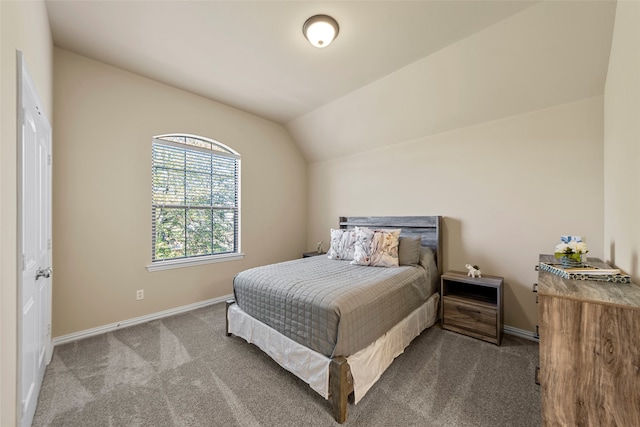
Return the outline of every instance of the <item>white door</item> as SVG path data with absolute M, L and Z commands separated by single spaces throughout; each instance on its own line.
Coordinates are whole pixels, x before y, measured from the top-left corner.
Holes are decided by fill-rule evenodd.
M 51 128 L 27 69 L 23 56 L 18 51 L 18 62 L 20 66 L 18 88 L 19 110 L 18 120 L 19 160 L 18 217 L 20 222 L 18 230 L 19 254 L 19 275 L 18 292 L 21 311 L 18 317 L 19 341 L 19 397 L 21 401 L 21 426 L 30 426 L 36 409 L 38 395 L 43 378 L 46 365 L 50 359 L 52 350 L 50 329 L 51 307 Z

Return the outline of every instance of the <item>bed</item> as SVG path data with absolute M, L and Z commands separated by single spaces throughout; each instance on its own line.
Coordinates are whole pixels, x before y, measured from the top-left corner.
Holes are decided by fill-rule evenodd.
M 329 259 L 326 255 L 311 257 L 249 269 L 238 274 L 234 279 L 234 299 L 227 302 L 227 336 L 236 335 L 257 346 L 283 367 L 300 378 L 331 403 L 335 420 L 342 424 L 347 418 L 347 401 L 357 403 L 375 383 L 394 358 L 401 354 L 413 339 L 437 321 L 439 304 L 438 283 L 442 273 L 441 216 L 413 216 L 409 217 L 339 217 L 340 229 L 331 231 L 333 237 L 334 233 L 379 230 L 375 236 L 399 234 L 400 259 L 411 260 L 393 268 L 354 265 L 348 260 Z

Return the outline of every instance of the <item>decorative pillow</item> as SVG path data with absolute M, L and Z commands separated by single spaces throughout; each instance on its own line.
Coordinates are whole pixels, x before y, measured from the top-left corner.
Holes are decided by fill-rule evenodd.
M 326 256 L 330 259 L 338 259 L 340 251 L 340 245 L 343 233 L 343 230 L 331 228 L 330 231 L 330 241 L 329 248 Z
M 330 247 L 327 255 L 329 259 L 338 260 L 352 260 L 354 257 L 356 235 L 356 231 L 353 229 L 341 230 L 343 229 L 331 229 L 331 238 Z
M 374 235 L 374 231 L 364 227 L 355 227 L 356 237 L 354 255 L 353 260 L 350 264 L 369 266 L 371 261 L 372 249 L 371 245 Z
M 371 246 L 372 252 L 370 266 L 386 267 L 399 267 L 398 253 L 399 239 L 401 229 L 395 230 L 375 230 Z
M 399 265 L 418 265 L 420 261 L 421 236 L 408 236 L 406 237 L 400 237 L 399 240 L 398 253 Z

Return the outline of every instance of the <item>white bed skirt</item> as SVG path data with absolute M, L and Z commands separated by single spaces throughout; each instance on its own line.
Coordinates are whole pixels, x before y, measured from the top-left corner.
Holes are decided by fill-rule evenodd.
M 331 359 L 294 341 L 261 322 L 253 318 L 240 309 L 237 304 L 233 304 L 228 311 L 229 332 L 244 339 L 248 342 L 256 345 L 280 365 L 307 383 L 314 390 L 326 399 L 329 399 L 329 366 Z M 367 347 L 347 357 L 353 379 L 355 404 L 359 401 L 380 377 L 396 357 L 400 355 L 413 339 L 425 329 L 433 325 L 438 318 L 439 294 L 435 292 L 423 305 L 415 310 L 385 334 Z

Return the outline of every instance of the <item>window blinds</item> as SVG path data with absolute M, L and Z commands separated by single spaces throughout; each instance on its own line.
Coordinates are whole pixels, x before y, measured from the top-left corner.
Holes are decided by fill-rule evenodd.
M 157 261 L 190 257 L 231 253 L 238 252 L 239 182 L 240 159 L 237 154 L 191 146 L 169 141 L 154 139 L 152 146 L 152 260 Z

